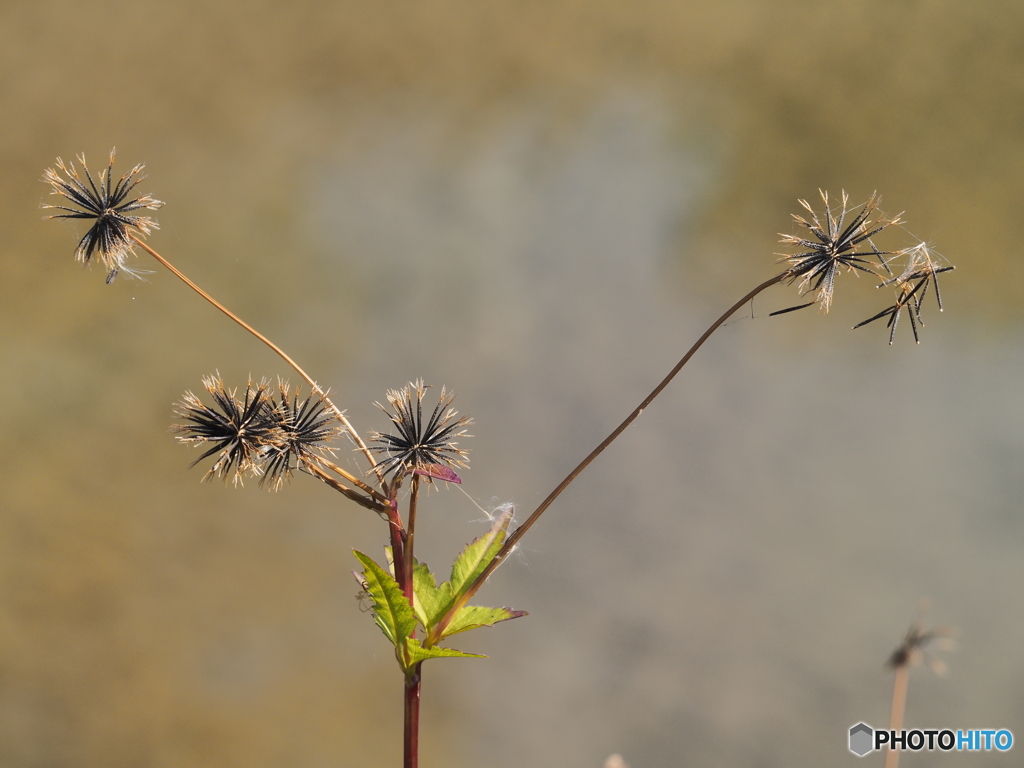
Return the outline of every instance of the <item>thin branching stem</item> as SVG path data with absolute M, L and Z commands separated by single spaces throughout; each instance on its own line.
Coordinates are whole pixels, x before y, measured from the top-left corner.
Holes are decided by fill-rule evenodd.
M 388 499 L 380 492 L 368 485 L 360 479 L 341 467 L 335 464 L 323 456 L 317 456 L 316 461 L 339 475 L 349 482 L 355 485 L 378 501 L 385 505 L 388 504 Z
M 513 532 L 488 566 L 475 580 L 469 588 L 449 610 L 439 624 L 442 628 L 447 625 L 461 607 L 465 605 L 493 572 L 513 550 L 517 543 L 564 490 L 628 427 L 633 423 L 648 406 L 667 386 L 711 335 L 737 311 L 766 289 L 790 277 L 790 272 L 784 271 L 759 285 L 744 296 L 721 315 L 704 333 L 664 378 L 621 424 L 617 427 L 581 462 L 566 477 L 535 510 L 526 521 Z
M 390 507 L 373 499 L 367 497 L 352 489 L 345 486 L 329 475 L 321 468 L 313 464 L 306 464 L 306 469 L 313 475 L 322 481 L 326 484 L 362 506 L 384 515 L 389 513 Z
M 909 679 L 910 663 L 905 663 L 896 666 L 889 728 L 891 732 L 902 730 Z M 885 768 L 898 768 L 900 752 L 890 744 L 887 750 Z
M 376 468 L 376 463 L 369 449 L 347 419 L 344 414 L 329 398 L 324 390 L 287 354 L 273 342 L 228 309 L 176 268 L 166 259 L 135 235 L 129 235 L 130 239 L 144 250 L 192 289 L 224 314 L 266 345 L 278 355 L 302 377 L 314 391 L 323 396 L 324 400 L 337 417 L 353 440 L 366 457 L 371 467 Z M 382 475 L 378 473 L 382 486 L 386 489 Z

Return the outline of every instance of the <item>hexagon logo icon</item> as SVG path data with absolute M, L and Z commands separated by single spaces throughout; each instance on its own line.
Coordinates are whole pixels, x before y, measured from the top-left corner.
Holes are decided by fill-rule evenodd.
M 873 751 L 873 729 L 867 724 L 860 722 L 849 729 L 849 750 L 854 754 L 862 758 Z

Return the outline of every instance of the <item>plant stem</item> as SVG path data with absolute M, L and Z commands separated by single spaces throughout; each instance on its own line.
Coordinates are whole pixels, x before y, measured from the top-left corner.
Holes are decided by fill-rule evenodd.
M 404 755 L 403 768 L 418 768 L 418 735 L 422 662 L 413 665 L 405 676 L 404 687 Z
M 901 664 L 895 668 L 894 686 L 889 731 L 898 731 L 902 729 L 909 678 L 910 664 Z M 886 754 L 885 768 L 898 768 L 900 750 L 893 750 L 891 743 Z
M 343 485 L 325 472 L 319 467 L 315 465 L 309 464 L 306 467 L 310 473 L 328 485 L 362 506 L 372 510 L 380 514 L 387 514 L 390 508 L 384 504 L 377 501 L 371 498 L 366 497 L 351 489 Z
M 274 343 L 224 306 L 201 288 L 142 240 L 134 235 L 129 235 L 133 241 L 192 289 L 228 317 L 265 344 L 278 355 L 304 379 L 312 389 L 322 395 L 324 399 L 368 461 L 371 467 L 376 468 L 376 463 L 370 451 L 344 415 L 342 411 L 335 406 L 326 393 L 296 362 Z M 378 476 L 386 494 L 386 486 L 380 472 Z
M 369 449 L 341 411 L 329 398 L 324 390 L 288 355 L 274 343 L 220 303 L 139 238 L 131 236 L 132 240 L 188 286 L 220 311 L 270 348 L 300 375 L 314 391 L 320 394 L 376 472 L 384 495 L 367 485 L 350 473 L 326 460 L 321 461 L 330 469 L 369 494 L 370 499 L 340 484 L 315 465 L 308 468 L 314 475 L 352 500 L 388 517 L 394 569 L 402 584 L 405 594 L 411 606 L 413 599 L 413 542 L 420 476 L 414 476 L 412 481 L 408 530 L 404 530 L 396 505 L 387 501 L 388 486 Z M 418 768 L 418 736 L 422 661 L 412 667 L 404 678 L 404 768 Z
M 789 277 L 789 271 L 784 271 L 754 288 L 723 313 L 703 334 L 664 378 L 640 404 L 589 454 L 562 481 L 536 509 L 525 522 L 512 533 L 492 561 L 447 613 L 439 625 L 444 627 L 460 608 L 464 606 L 486 580 L 511 552 L 517 543 L 564 490 L 620 435 L 667 386 L 711 335 L 729 319 L 739 309 L 763 291 Z
M 391 503 L 387 509 L 387 514 L 392 561 L 393 574 L 400 585 L 403 577 L 405 566 L 404 544 L 405 540 L 403 523 L 396 503 Z M 412 602 L 410 598 L 410 607 Z
M 413 475 L 411 486 L 407 526 L 405 530 L 404 555 L 404 575 L 401 581 L 405 595 L 411 605 L 413 604 L 414 588 L 413 574 L 414 566 L 414 534 L 416 519 L 420 481 L 420 475 Z
M 366 493 L 382 504 L 388 504 L 388 499 L 384 495 L 361 480 L 324 457 L 319 455 L 316 460 L 320 464 L 330 469 L 361 489 Z

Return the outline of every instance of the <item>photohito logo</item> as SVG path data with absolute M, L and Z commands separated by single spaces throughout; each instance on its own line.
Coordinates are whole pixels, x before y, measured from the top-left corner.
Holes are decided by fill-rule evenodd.
M 985 729 L 963 730 L 941 729 L 920 729 L 895 731 L 874 729 L 865 723 L 861 722 L 849 728 L 848 748 L 854 754 L 863 757 L 875 750 L 885 747 L 907 751 L 1007 751 L 1012 747 L 1014 738 L 1009 729 Z

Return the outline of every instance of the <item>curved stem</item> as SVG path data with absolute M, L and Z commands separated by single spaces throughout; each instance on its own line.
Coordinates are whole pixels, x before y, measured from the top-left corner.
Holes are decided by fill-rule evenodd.
M 371 452 L 351 425 L 342 411 L 335 406 L 326 393 L 298 364 L 279 347 L 269 339 L 244 321 L 211 296 L 138 237 L 129 235 L 133 241 L 192 289 L 224 314 L 262 342 L 278 355 L 304 379 L 312 389 L 324 397 L 324 400 L 337 417 L 369 462 L 371 467 L 377 467 Z
M 763 291 L 789 277 L 789 272 L 782 272 L 759 285 L 740 299 L 720 316 L 703 334 L 664 378 L 640 404 L 589 454 L 576 466 L 536 509 L 525 522 L 514 531 L 485 570 L 478 576 L 470 587 L 446 614 L 445 619 L 451 616 L 463 606 L 511 552 L 517 543 L 564 490 L 620 435 L 667 386 L 711 335 L 729 319 L 736 311 Z

